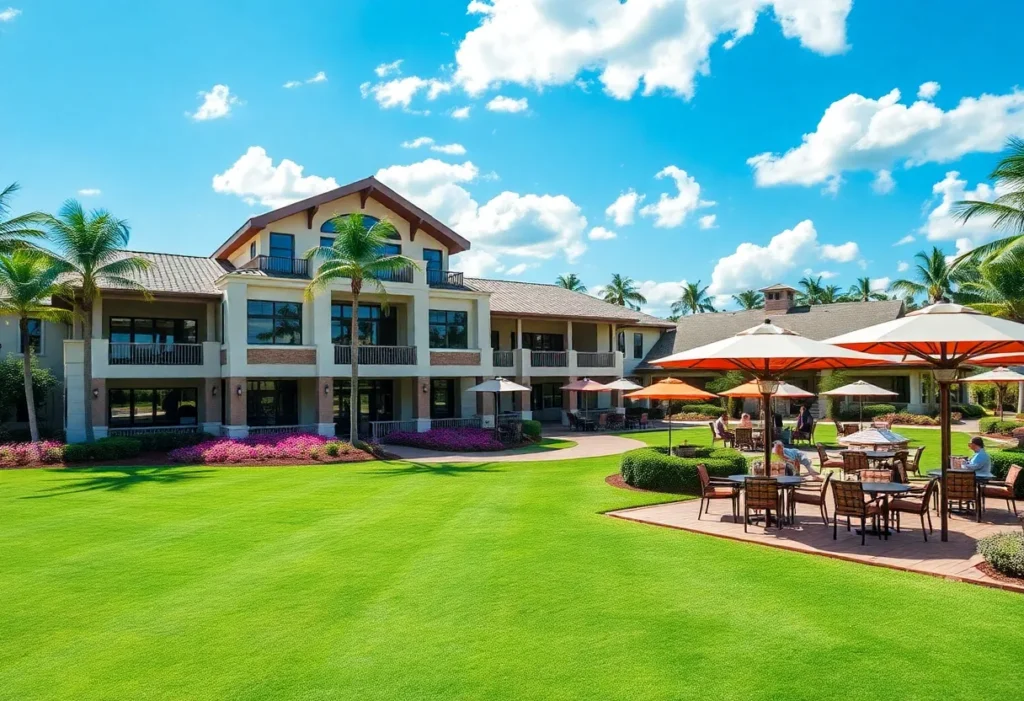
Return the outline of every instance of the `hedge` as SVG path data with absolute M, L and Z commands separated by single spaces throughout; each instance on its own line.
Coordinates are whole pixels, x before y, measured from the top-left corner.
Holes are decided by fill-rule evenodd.
M 721 406 L 712 404 L 683 404 L 677 408 L 677 404 L 673 403 L 673 413 L 697 414 L 716 418 L 727 411 Z
M 897 413 L 897 408 L 891 404 L 867 404 L 863 406 L 863 416 L 865 420 L 871 420 L 889 414 L 893 414 Z M 861 411 L 859 405 L 853 405 L 848 408 L 843 408 L 840 412 L 840 420 L 858 420 L 861 415 Z
M 731 449 L 714 449 L 703 447 L 697 448 L 695 457 L 683 458 L 669 455 L 667 448 L 648 447 L 627 452 L 621 457 L 620 472 L 624 482 L 634 487 L 658 491 L 699 494 L 699 479 L 696 467 L 703 463 L 711 476 L 723 477 L 747 472 L 747 459 L 738 451 Z
M 1024 577 L 1024 534 L 1017 532 L 1004 532 L 985 537 L 978 541 L 977 550 L 994 569 L 1003 574 L 1015 577 Z
M 975 404 L 955 404 L 951 406 L 951 412 L 959 412 L 962 416 L 973 419 L 985 417 L 987 415 L 983 407 Z
M 986 417 L 979 420 L 979 430 L 983 433 L 1009 435 L 1017 428 L 1024 427 L 1024 422 L 1013 420 L 1001 420 L 997 417 Z
M 939 421 L 932 417 L 904 412 L 899 412 L 894 414 L 887 414 L 877 418 L 892 425 L 939 426 Z
M 1010 467 L 1015 464 L 1024 467 L 1024 449 L 1016 448 L 1008 448 L 1008 449 L 993 451 L 989 453 L 991 460 L 992 466 L 991 470 L 997 479 L 1004 479 Z M 1024 499 L 1024 475 L 1018 481 L 1016 487 L 1015 492 L 1017 499 Z
M 141 443 L 139 439 L 126 437 L 106 437 L 91 443 L 79 443 L 66 445 L 64 449 L 64 461 L 68 463 L 125 459 L 137 457 L 141 451 Z
M 141 450 L 145 452 L 168 452 L 175 449 L 195 445 L 217 438 L 210 433 L 193 432 L 189 433 L 175 432 L 153 432 L 140 434 L 132 437 L 139 441 Z
M 522 423 L 522 434 L 533 439 L 539 439 L 542 434 L 542 425 L 540 421 L 532 420 L 524 420 Z

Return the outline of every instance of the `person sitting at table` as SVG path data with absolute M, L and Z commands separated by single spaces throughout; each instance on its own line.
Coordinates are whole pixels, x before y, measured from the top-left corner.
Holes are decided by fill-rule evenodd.
M 751 418 L 749 414 L 744 412 L 741 416 L 739 427 L 746 429 L 752 429 L 752 423 Z
M 984 441 L 980 436 L 975 436 L 970 440 L 969 447 L 973 451 L 973 456 L 961 467 L 978 472 L 991 472 L 991 458 L 984 448 Z
M 775 441 L 772 446 L 773 464 L 776 462 L 785 462 L 787 474 L 795 475 L 799 475 L 801 467 L 805 468 L 808 474 L 813 478 L 820 479 L 820 474 L 813 469 L 811 459 L 801 451 L 795 448 L 786 448 L 781 441 Z
M 805 405 L 801 405 L 799 411 L 796 424 L 797 431 L 804 435 L 810 435 L 814 422 L 813 418 Z
M 719 438 L 733 440 L 734 438 L 734 433 L 729 430 L 728 419 L 728 414 L 723 412 L 714 423 L 715 433 Z

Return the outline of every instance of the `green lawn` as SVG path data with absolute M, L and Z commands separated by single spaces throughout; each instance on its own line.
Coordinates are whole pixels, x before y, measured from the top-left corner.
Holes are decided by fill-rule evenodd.
M 0 472 L 0 699 L 504 699 L 736 699 L 1015 698 L 1024 675 L 1015 661 L 1024 620 L 1024 596 L 627 522 L 600 515 L 604 510 L 660 500 L 661 496 L 615 489 L 603 482 L 619 463 L 615 457 L 575 461 L 455 466 L 384 463 L 288 468 L 151 468 L 104 470 L 15 470 Z
M 516 452 L 527 453 L 545 452 L 570 448 L 576 446 L 576 442 L 568 439 L 560 438 L 546 438 L 542 437 L 537 443 L 517 449 Z

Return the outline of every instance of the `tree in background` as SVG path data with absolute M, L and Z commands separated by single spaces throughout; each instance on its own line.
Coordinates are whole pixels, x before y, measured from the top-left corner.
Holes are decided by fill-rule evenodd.
M 10 401 L 0 402 L 0 443 L 15 439 L 5 434 L 7 425 L 16 420 L 19 402 L 13 398 L 25 396 L 24 385 L 23 360 L 12 353 L 0 360 L 0 397 L 11 397 Z M 37 415 L 46 404 L 46 400 L 60 384 L 58 378 L 48 369 L 40 366 L 37 355 L 31 354 L 32 397 L 34 402 L 33 411 Z
M 745 374 L 738 370 L 732 370 L 725 373 L 721 376 L 707 382 L 705 386 L 706 391 L 718 394 L 739 386 L 747 382 Z M 723 407 L 731 416 L 735 416 L 738 404 L 740 400 L 726 397 L 722 397 L 721 400 Z
M 764 309 L 765 302 L 763 294 L 754 290 L 747 290 L 732 296 L 732 299 L 744 310 Z
M 951 299 L 959 283 L 969 280 L 974 276 L 975 272 L 972 266 L 961 266 L 956 270 L 949 264 L 943 251 L 936 246 L 929 252 L 919 252 L 914 257 L 916 262 L 913 271 L 914 279 L 902 279 L 894 281 L 890 286 L 890 290 L 904 297 L 925 296 L 930 304 L 943 299 Z
M 45 215 L 39 212 L 35 212 L 14 217 L 6 218 L 10 211 L 10 201 L 15 193 L 21 188 L 16 182 L 9 185 L 0 192 L 0 253 L 10 253 L 26 244 L 26 239 L 37 239 L 45 236 L 45 232 L 40 229 L 40 225 L 45 221 Z
M 834 390 L 850 383 L 851 379 L 845 371 L 835 370 L 828 374 L 822 374 L 819 383 L 818 393 Z M 826 417 L 831 418 L 838 418 L 839 412 L 839 407 L 842 397 L 825 397 Z
M 821 289 L 818 299 L 818 304 L 834 304 L 840 302 L 845 301 L 845 295 L 837 285 L 829 285 Z
M 560 275 L 556 278 L 556 285 L 568 290 L 582 293 L 586 293 L 587 289 L 578 276 L 572 272 L 568 274 Z
M 671 305 L 672 313 L 682 316 L 707 312 L 712 313 L 716 311 L 711 298 L 707 293 L 709 286 L 700 287 L 700 279 L 695 283 L 688 283 L 682 286 L 680 298 Z
M 825 289 L 822 284 L 822 276 L 815 277 L 806 276 L 798 282 L 799 287 L 803 289 L 797 294 L 797 303 L 803 305 L 815 305 L 821 303 L 821 299 Z
M 634 281 L 630 277 L 617 274 L 613 274 L 611 283 L 604 288 L 602 294 L 602 299 L 607 302 L 639 311 L 641 306 L 647 303 L 646 299 L 639 291 Z
M 871 279 L 867 277 L 862 277 L 857 279 L 856 283 L 850 287 L 845 296 L 848 301 L 866 302 L 871 301 L 883 301 L 889 298 L 884 292 L 872 290 Z
M 1001 159 L 988 177 L 995 182 L 995 190 L 1002 193 L 991 202 L 968 200 L 954 202 L 953 214 L 963 224 L 976 217 L 991 217 L 993 228 L 1009 232 L 1009 236 L 978 247 L 957 259 L 957 267 L 966 261 L 978 263 L 987 258 L 1024 248 L 1024 139 L 1012 136 L 1007 143 L 1008 154 Z
M 1024 246 L 1007 249 L 1003 254 L 985 259 L 976 267 L 977 277 L 961 283 L 955 296 L 956 300 L 986 314 L 1019 322 L 1024 322 Z

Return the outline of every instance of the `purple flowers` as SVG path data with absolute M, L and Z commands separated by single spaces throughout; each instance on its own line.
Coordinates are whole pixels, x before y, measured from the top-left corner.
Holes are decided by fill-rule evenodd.
M 502 443 L 495 438 L 493 430 L 477 428 L 442 428 L 421 432 L 397 432 L 389 434 L 383 439 L 384 443 L 409 446 L 432 450 L 462 452 L 496 451 L 504 449 Z
M 53 441 L 42 441 L 37 443 L 14 443 L 0 444 L 0 467 L 16 467 L 34 464 L 57 464 L 63 462 L 64 452 L 64 444 Z
M 354 449 L 350 444 L 314 434 L 289 434 L 260 436 L 243 439 L 221 438 L 172 450 L 168 455 L 170 460 L 180 463 L 222 464 L 227 463 L 255 463 L 284 460 L 319 461 L 342 459 L 351 454 L 353 458 L 362 453 Z

